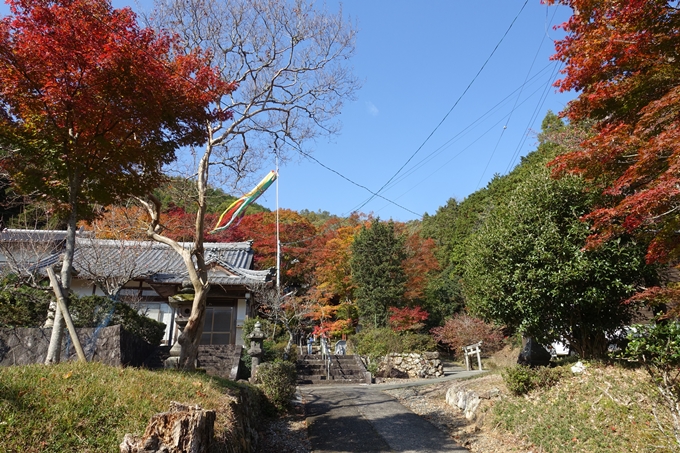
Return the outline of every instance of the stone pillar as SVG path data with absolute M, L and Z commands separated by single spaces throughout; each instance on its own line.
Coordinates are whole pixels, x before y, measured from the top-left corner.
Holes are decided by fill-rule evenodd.
M 262 344 L 263 344 L 264 334 L 261 329 L 261 324 L 259 321 L 255 323 L 254 330 L 247 336 L 251 341 L 250 349 L 248 350 L 248 354 L 252 357 L 251 376 L 251 383 L 255 377 L 257 368 L 260 364 L 263 353 Z

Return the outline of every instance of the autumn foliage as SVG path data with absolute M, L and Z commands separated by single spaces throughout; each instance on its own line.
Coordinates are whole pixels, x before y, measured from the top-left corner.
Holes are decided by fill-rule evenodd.
M 482 350 L 484 354 L 491 354 L 501 349 L 504 344 L 504 338 L 500 329 L 479 319 L 464 313 L 460 313 L 447 320 L 443 326 L 438 327 L 431 329 L 431 333 L 436 341 L 445 345 L 455 354 L 459 355 L 462 347 L 482 341 Z
M 429 316 L 428 312 L 424 310 L 421 307 L 417 306 L 412 308 L 407 307 L 403 308 L 393 307 L 389 307 L 389 316 L 388 323 L 391 328 L 397 331 L 418 331 L 424 327 L 423 323 L 427 320 Z
M 12 177 L 14 183 L 26 193 L 37 191 L 58 210 L 70 213 L 78 203 L 82 215 L 86 214 L 83 208 L 94 201 L 105 204 L 147 191 L 162 178 L 161 167 L 174 159 L 177 147 L 200 142 L 204 137 L 204 121 L 210 117 L 208 106 L 218 93 L 227 92 L 235 87 L 220 81 L 217 74 L 208 64 L 207 55 L 197 52 L 178 52 L 176 37 L 137 26 L 136 16 L 129 8 L 115 9 L 106 0 L 8 0 L 11 14 L 0 21 L 0 103 L 3 112 L 0 116 L 0 140 L 5 147 L 18 150 L 8 154 L 1 164 Z
M 680 258 L 680 242 L 677 237 L 680 226 L 680 113 L 680 69 L 677 50 L 680 45 L 680 12 L 673 1 L 563 0 L 559 2 L 574 8 L 574 14 L 562 27 L 569 34 L 557 44 L 554 58 L 565 62 L 564 77 L 556 83 L 560 90 L 576 90 L 581 94 L 567 106 L 565 114 L 572 122 L 595 121 L 595 134 L 581 143 L 579 147 L 553 161 L 554 173 L 576 172 L 584 175 L 600 187 L 604 196 L 603 204 L 585 218 L 594 224 L 589 246 L 596 246 L 610 238 L 629 232 L 650 242 L 646 259 L 650 262 L 672 262 Z

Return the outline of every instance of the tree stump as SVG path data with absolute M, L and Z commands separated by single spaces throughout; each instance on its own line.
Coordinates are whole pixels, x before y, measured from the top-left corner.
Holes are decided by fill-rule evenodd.
M 216 414 L 214 410 L 204 410 L 198 406 L 189 406 L 172 401 L 169 412 L 160 413 L 153 416 L 143 436 L 139 438 L 130 434 L 126 434 L 120 446 L 120 453 L 207 453 L 213 440 L 214 425 Z

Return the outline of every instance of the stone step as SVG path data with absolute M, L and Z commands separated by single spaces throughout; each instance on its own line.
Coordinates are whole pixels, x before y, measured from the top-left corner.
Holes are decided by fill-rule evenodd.
M 339 370 L 331 369 L 329 374 L 335 376 L 363 376 L 366 371 L 358 370 Z M 325 376 L 326 374 L 325 370 L 316 370 L 312 371 L 308 370 L 298 370 L 297 375 L 300 376 Z
M 304 355 L 299 358 L 298 361 L 309 362 L 323 362 L 324 360 L 321 355 Z M 347 362 L 352 362 L 356 360 L 353 355 L 330 355 L 332 361 Z
M 331 376 L 329 380 L 324 376 L 312 376 L 314 377 L 298 378 L 297 383 L 299 385 L 327 385 L 350 384 L 354 384 L 354 385 L 366 383 L 366 379 L 357 377 L 356 378 L 336 377 Z
M 330 369 L 327 377 L 327 361 L 320 355 L 304 355 L 299 358 L 296 365 L 297 369 L 298 383 L 302 385 L 307 384 L 315 385 L 328 384 L 356 384 L 365 383 L 367 380 L 365 368 L 357 357 L 350 355 L 330 355 Z

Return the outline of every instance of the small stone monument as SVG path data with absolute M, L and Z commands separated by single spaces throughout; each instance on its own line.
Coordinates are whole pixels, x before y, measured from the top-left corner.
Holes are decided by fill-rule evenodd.
M 263 351 L 262 346 L 264 337 L 264 333 L 261 329 L 261 324 L 259 321 L 255 323 L 253 331 L 247 336 L 251 341 L 250 350 L 249 348 L 248 353 L 252 357 L 251 377 L 251 382 L 254 381 L 256 370 L 260 363 L 263 355 Z
M 549 352 L 540 344 L 530 337 L 529 336 L 518 358 L 517 363 L 521 365 L 533 367 L 542 366 L 547 366 L 550 364 L 551 356 Z

